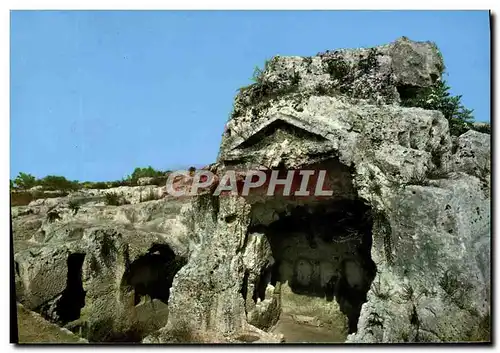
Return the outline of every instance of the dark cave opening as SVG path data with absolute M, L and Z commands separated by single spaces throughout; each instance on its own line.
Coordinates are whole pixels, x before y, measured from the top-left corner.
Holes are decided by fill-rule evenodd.
M 366 295 L 376 273 L 376 267 L 370 256 L 372 241 L 372 220 L 370 208 L 360 200 L 339 200 L 324 204 L 296 207 L 288 214 L 281 214 L 279 219 L 268 226 L 265 233 L 269 241 L 275 262 L 273 266 L 263 270 L 256 283 L 254 296 L 262 299 L 268 282 L 275 287 L 277 283 L 286 284 L 291 289 L 290 300 L 301 301 L 300 296 L 323 298 L 325 305 L 335 299 L 342 313 L 348 318 L 348 334 L 356 331 L 362 304 L 367 300 Z M 285 300 L 282 305 L 286 308 Z
M 86 293 L 84 290 L 82 280 L 82 268 L 85 257 L 85 254 L 80 253 L 69 254 L 67 261 L 68 272 L 67 273 L 67 282 L 65 290 L 64 290 L 60 299 L 56 305 L 55 311 L 57 314 L 59 321 L 64 324 L 76 320 L 80 317 L 81 310 L 85 305 L 85 297 Z
M 123 283 L 134 291 L 134 305 L 137 305 L 144 296 L 152 300 L 157 299 L 167 304 L 169 299 L 170 291 L 175 274 L 185 265 L 186 261 L 183 257 L 177 256 L 169 246 L 164 244 L 154 244 L 145 255 L 139 257 L 131 263 L 123 278 Z
M 265 298 L 266 290 L 267 289 L 267 285 L 272 282 L 272 273 L 274 266 L 270 266 L 261 270 L 261 271 L 255 282 L 255 286 L 252 298 L 255 303 L 260 299 L 262 302 Z
M 249 271 L 247 270 L 244 275 L 242 286 L 240 292 L 242 296 L 244 301 L 246 302 L 247 299 L 248 289 Z
M 411 85 L 400 85 L 396 87 L 396 88 L 399 95 L 402 103 L 403 105 L 407 105 L 411 104 L 412 100 L 416 98 L 424 92 L 425 88 L 415 86 Z

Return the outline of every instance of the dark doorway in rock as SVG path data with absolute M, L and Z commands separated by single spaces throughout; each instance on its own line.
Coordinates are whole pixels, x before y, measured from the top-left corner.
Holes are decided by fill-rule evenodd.
M 182 267 L 186 262 L 184 258 L 176 255 L 168 245 L 162 244 L 154 244 L 145 255 L 139 257 L 131 263 L 123 278 L 124 285 L 134 290 L 134 304 L 137 305 L 143 297 L 149 298 L 150 300 L 157 299 L 167 304 L 174 276 Z
M 263 301 L 265 299 L 267 286 L 271 282 L 272 274 L 273 267 L 267 267 L 263 269 L 262 269 L 259 275 L 258 277 L 257 275 L 254 291 L 252 297 L 252 298 L 255 303 L 259 300 Z
M 59 321 L 63 324 L 76 320 L 80 317 L 81 310 L 85 305 L 85 297 L 86 293 L 84 290 L 82 282 L 82 268 L 85 257 L 85 254 L 80 253 L 69 254 L 67 261 L 67 266 L 68 270 L 67 275 L 67 283 L 65 288 L 59 301 L 57 302 L 55 311 L 56 311 Z
M 250 272 L 246 271 L 245 272 L 242 285 L 240 292 L 242 296 L 244 301 L 246 302 L 247 298 L 248 290 L 248 285 L 249 273 Z M 246 310 L 246 307 L 245 308 Z
M 344 336 L 357 330 L 357 325 L 362 304 L 366 301 L 366 294 L 376 273 L 376 267 L 370 256 L 372 241 L 372 220 L 370 208 L 360 200 L 349 200 L 345 199 L 320 204 L 298 206 L 268 226 L 266 232 L 275 262 L 269 283 L 275 286 L 279 284 L 281 292 L 282 317 L 292 320 L 287 325 L 295 324 L 299 321 L 316 322 L 319 328 L 331 325 L 332 330 L 345 330 Z M 343 341 L 339 334 L 338 340 Z

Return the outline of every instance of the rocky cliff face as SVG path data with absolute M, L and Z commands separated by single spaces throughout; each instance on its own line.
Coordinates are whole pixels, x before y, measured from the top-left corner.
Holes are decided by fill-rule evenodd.
M 143 192 L 161 195 L 164 191 L 151 185 L 114 190 L 132 204 L 105 206 L 103 191 L 35 202 L 29 206 L 13 208 L 13 220 L 17 298 L 23 305 L 93 341 L 141 340 L 147 344 L 189 340 L 205 342 L 280 342 L 284 341 L 385 342 L 442 342 L 489 340 L 490 290 L 490 136 L 473 131 L 451 138 L 447 121 L 440 112 L 399 105 L 439 79 L 445 66 L 435 44 L 402 39 L 376 48 L 328 51 L 312 57 L 274 57 L 253 85 L 240 90 L 224 132 L 217 162 L 209 167 L 221 177 L 227 170 L 236 170 L 240 176 L 253 169 L 286 171 L 296 169 L 325 170 L 333 195 L 325 197 L 264 196 L 213 196 L 208 189 L 188 203 L 170 199 L 143 202 Z
M 169 302 L 170 312 L 168 325 L 152 341 L 162 342 L 162 336 L 178 325 L 186 325 L 195 330 L 221 332 L 227 334 L 258 328 L 271 333 L 266 339 L 278 341 L 283 338 L 272 328 L 285 314 L 315 317 L 325 325 L 332 325 L 331 318 L 345 316 L 347 342 L 433 342 L 489 339 L 490 285 L 490 154 L 489 135 L 471 131 L 453 140 L 450 135 L 447 121 L 440 112 L 400 106 L 400 102 L 440 79 L 444 65 L 436 45 L 402 38 L 391 44 L 368 49 L 344 50 L 322 53 L 314 57 L 274 57 L 254 84 L 241 90 L 235 101 L 233 114 L 224 131 L 217 166 L 219 175 L 228 170 L 326 168 L 337 185 L 331 198 L 318 200 L 271 197 L 256 199 L 234 196 L 216 197 L 206 194 L 199 197 L 184 220 L 188 231 L 197 243 L 186 264 L 175 277 Z M 307 312 L 298 312 L 298 308 L 309 308 Z
M 16 293 L 17 301 L 23 304 L 25 308 L 40 313 L 47 319 L 76 333 L 92 342 L 140 341 L 144 336 L 166 325 L 168 317 L 168 301 L 169 291 L 174 275 L 185 262 L 189 248 L 189 239 L 183 238 L 187 233 L 175 219 L 184 205 L 180 201 L 167 199 L 115 206 L 105 205 L 101 190 L 87 190 L 56 199 L 37 200 L 27 206 L 13 207 L 12 212 L 12 223 L 14 236 Z M 124 187 L 106 191 L 133 198 L 141 192 L 141 187 L 124 189 Z M 18 325 L 29 331 L 24 322 Z

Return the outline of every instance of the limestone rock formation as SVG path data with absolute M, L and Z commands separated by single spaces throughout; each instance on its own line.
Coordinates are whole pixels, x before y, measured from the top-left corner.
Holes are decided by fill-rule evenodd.
M 142 177 L 137 180 L 137 184 L 141 186 L 147 185 L 151 185 L 153 183 L 154 179 L 153 177 Z
M 42 202 L 13 208 L 12 219 L 15 252 L 16 298 L 25 308 L 40 313 L 47 319 L 67 328 L 92 342 L 140 341 L 146 335 L 159 329 L 167 323 L 169 290 L 174 276 L 183 265 L 189 251 L 189 240 L 181 237 L 187 233 L 175 219 L 185 204 L 180 200 L 163 199 L 119 206 L 105 206 L 92 195 L 102 192 L 90 190 L 85 192 L 73 193 L 50 206 Z M 139 189 L 128 194 L 140 193 Z
M 313 57 L 276 57 L 269 61 L 255 84 L 241 89 L 223 135 L 216 168 L 220 176 L 227 170 L 248 171 L 256 168 L 284 170 L 299 169 L 326 169 L 333 186 L 331 198 L 253 197 L 200 195 L 183 216 L 187 231 L 195 244 L 186 264 L 174 278 L 169 305 L 169 324 L 154 338 L 160 343 L 172 328 L 180 326 L 203 332 L 216 331 L 231 337 L 255 326 L 274 335 L 273 325 L 285 314 L 315 317 L 328 327 L 336 326 L 331 318 L 344 316 L 347 320 L 345 328 L 348 342 L 426 342 L 489 340 L 490 286 L 490 196 L 489 135 L 471 131 L 455 139 L 450 136 L 448 122 L 440 112 L 400 106 L 401 100 L 408 99 L 440 78 L 445 65 L 437 47 L 431 42 L 414 42 L 404 37 L 388 45 L 366 49 L 328 51 Z M 308 312 L 296 312 L 297 308 L 307 308 Z M 275 335 L 274 343 L 283 339 Z
M 440 79 L 445 65 L 437 47 L 431 42 L 415 42 L 403 37 L 390 44 L 372 48 L 327 51 L 312 57 L 274 57 L 252 85 L 241 89 L 223 134 L 217 162 L 206 168 L 217 173 L 216 184 L 225 172 L 233 170 L 241 181 L 251 170 L 301 170 L 326 171 L 325 182 L 333 193 L 329 197 L 285 195 L 213 195 L 208 187 L 192 200 L 164 197 L 166 188 L 147 185 L 100 190 L 88 190 L 59 198 L 40 200 L 12 209 L 17 300 L 28 308 L 92 341 L 141 341 L 145 343 L 196 342 L 388 342 L 444 342 L 489 340 L 490 300 L 490 136 L 472 130 L 458 137 L 450 136 L 448 122 L 439 111 L 429 111 L 399 104 Z M 117 206 L 108 205 L 111 192 L 119 201 Z

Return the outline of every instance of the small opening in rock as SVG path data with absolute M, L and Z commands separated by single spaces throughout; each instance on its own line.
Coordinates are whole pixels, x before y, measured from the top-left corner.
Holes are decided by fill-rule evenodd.
M 15 271 L 18 276 L 20 275 L 19 263 L 16 261 L 15 262 Z
M 403 102 L 416 97 L 418 95 L 420 88 L 415 86 L 409 85 L 401 85 L 396 87 L 399 94 L 400 98 Z
M 61 299 L 57 302 L 56 311 L 60 321 L 64 324 L 76 320 L 80 317 L 81 308 L 85 307 L 85 295 L 86 293 L 83 288 L 82 279 L 82 268 L 85 256 L 85 254 L 79 253 L 69 254 L 67 261 L 68 272 L 67 273 L 67 282 L 66 287 L 62 294 Z
M 149 250 L 147 254 L 141 256 L 131 263 L 124 276 L 124 285 L 131 287 L 134 291 L 134 302 L 136 306 L 144 296 L 150 299 L 148 300 L 158 299 L 167 304 L 174 276 L 185 263 L 185 259 L 179 256 L 176 256 L 172 249 L 167 245 L 161 244 L 155 244 Z
M 255 303 L 259 298 L 262 302 L 265 298 L 266 290 L 268 285 L 271 281 L 272 269 L 272 267 L 268 267 L 261 271 L 261 272 L 257 279 L 255 286 L 253 295 L 252 297 Z
M 237 219 L 237 215 L 235 214 L 231 214 L 233 215 L 229 215 L 224 218 L 225 222 L 227 223 L 231 223 L 235 221 Z
M 246 270 L 244 276 L 243 280 L 242 287 L 240 291 L 245 302 L 246 302 L 247 299 L 248 285 L 249 272 L 247 271 Z

